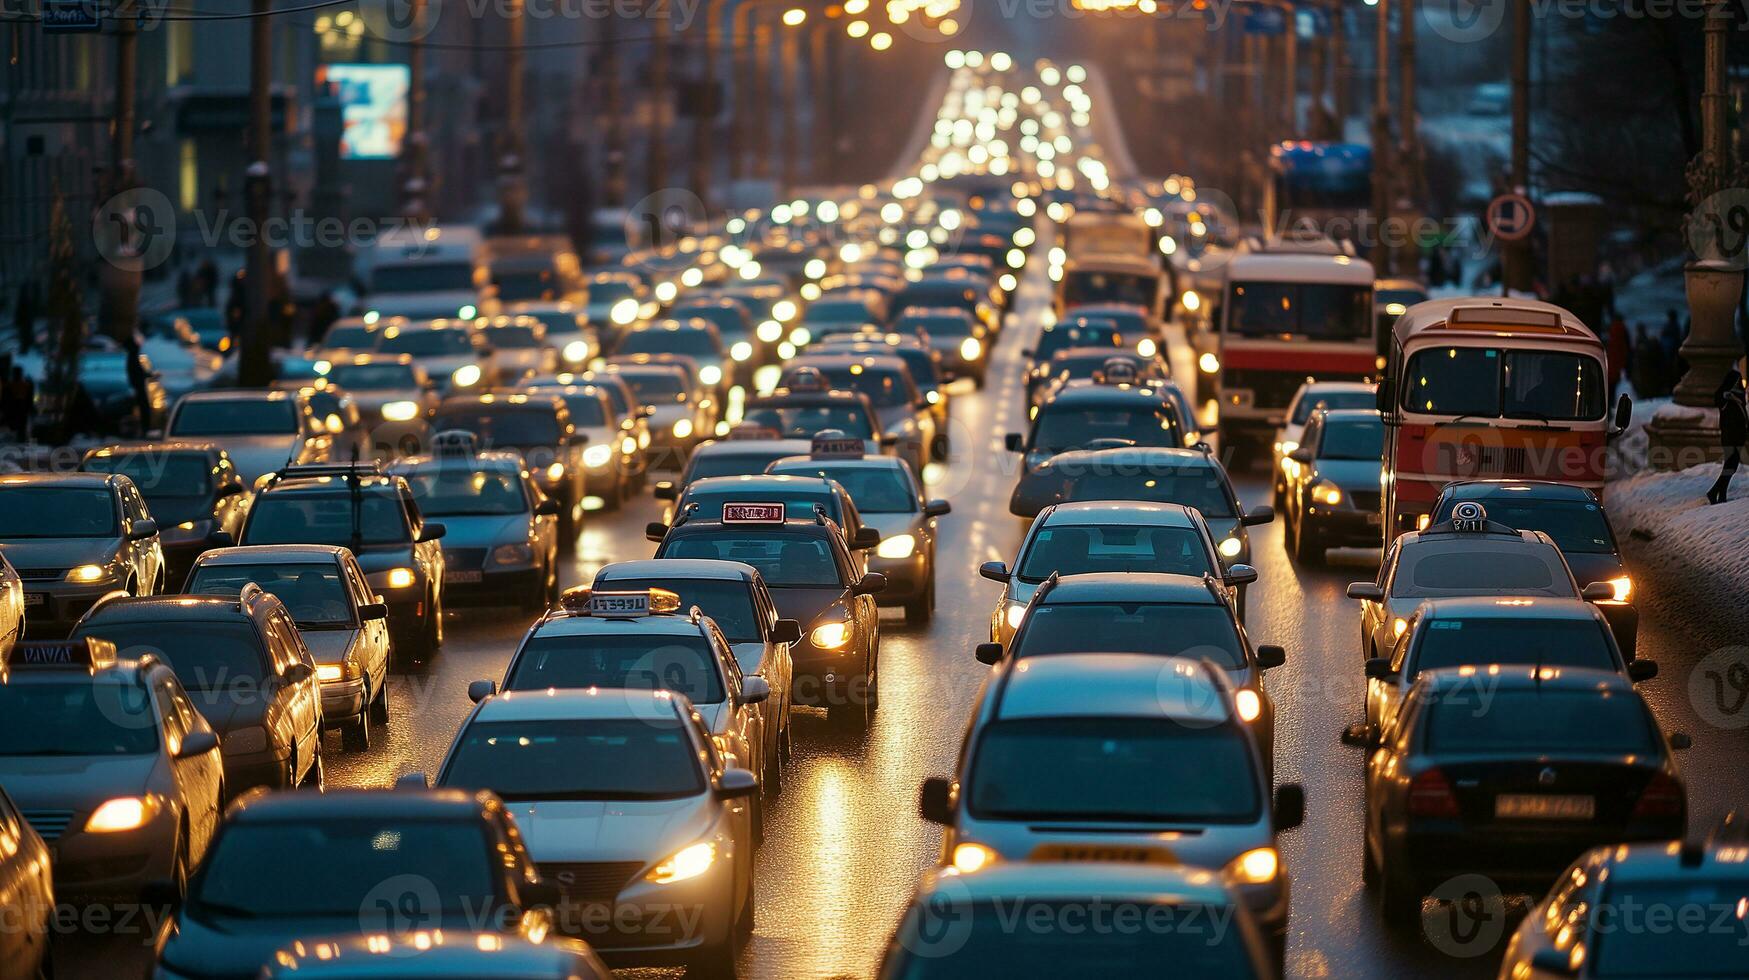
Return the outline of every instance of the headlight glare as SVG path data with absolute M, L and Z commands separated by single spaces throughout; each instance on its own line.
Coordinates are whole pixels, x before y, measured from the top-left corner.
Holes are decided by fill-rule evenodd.
M 469 387 L 477 384 L 481 380 L 482 374 L 480 366 L 472 364 L 466 364 L 455 370 L 452 375 L 452 382 L 459 387 Z
M 707 385 L 715 385 L 721 382 L 722 378 L 722 370 L 718 367 L 714 365 L 707 365 L 700 369 L 699 374 L 700 383 Z
M 1631 596 L 1633 585 L 1631 578 L 1626 575 L 1608 581 L 1614 590 L 1614 601 L 1621 602 L 1628 602 Z
M 408 588 L 415 584 L 416 576 L 413 569 L 402 567 L 390 569 L 384 579 L 389 588 Z
M 1235 536 L 1224 538 L 1217 547 L 1222 556 L 1228 558 L 1237 558 L 1243 550 L 1242 542 Z
M 1262 704 L 1260 696 L 1256 691 L 1248 688 L 1241 688 L 1236 692 L 1235 697 L 1236 712 L 1243 721 L 1254 722 L 1262 715 Z
M 981 342 L 977 338 L 967 337 L 961 344 L 959 350 L 962 359 L 970 361 L 978 358 L 982 352 Z
M 416 402 L 409 400 L 399 400 L 386 403 L 382 406 L 381 413 L 384 419 L 388 421 L 410 421 L 418 415 L 419 407 Z
M 316 669 L 316 675 L 319 682 L 331 683 L 343 680 L 345 673 L 343 667 L 339 664 L 317 664 Z
M 738 341 L 731 346 L 730 353 L 731 358 L 738 362 L 744 362 L 751 358 L 753 351 L 752 345 L 745 341 Z
M 690 437 L 693 432 L 693 426 L 691 420 L 683 418 L 675 422 L 672 428 L 673 435 L 677 438 L 682 439 Z
M 492 553 L 492 563 L 499 565 L 523 565 L 532 563 L 534 559 L 533 549 L 527 543 L 511 543 L 497 546 Z
M 611 461 L 613 454 L 613 447 L 605 444 L 599 444 L 587 447 L 583 454 L 583 461 L 589 468 L 599 468 L 605 466 Z
M 910 557 L 914 554 L 916 547 L 916 540 L 913 534 L 903 533 L 884 538 L 875 549 L 878 557 L 886 559 L 905 559 Z
M 1279 856 L 1274 847 L 1260 847 L 1245 852 L 1232 861 L 1227 868 L 1234 879 L 1243 884 L 1265 884 L 1274 881 L 1279 871 Z
M 1010 602 L 1005 609 L 1004 617 L 1009 629 L 1018 629 L 1024 618 L 1027 607 L 1025 603 Z
M 851 635 L 851 628 L 849 622 L 829 622 L 816 627 L 811 632 L 809 638 L 811 644 L 817 648 L 828 649 L 837 649 L 847 644 Z
M 566 344 L 562 350 L 562 356 L 567 362 L 580 363 L 588 359 L 589 349 L 588 343 L 579 339 Z
M 682 849 L 660 863 L 646 875 L 647 880 L 662 884 L 681 881 L 697 877 L 705 873 L 716 860 L 716 844 L 705 840 Z
M 121 797 L 108 800 L 97 808 L 86 822 L 85 830 L 94 833 L 121 832 L 138 829 L 148 822 L 156 812 L 157 806 L 150 798 L 136 797 Z
M 952 865 L 962 873 L 975 872 L 998 860 L 997 854 L 991 849 L 981 844 L 966 842 L 956 845 L 952 854 Z
M 107 565 L 94 564 L 86 564 L 73 567 L 67 572 L 65 579 L 70 582 L 88 583 L 100 581 L 108 577 L 110 573 Z

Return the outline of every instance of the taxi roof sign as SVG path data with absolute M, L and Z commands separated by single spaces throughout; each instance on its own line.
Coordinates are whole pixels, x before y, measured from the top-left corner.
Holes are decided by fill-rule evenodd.
M 677 613 L 680 607 L 680 596 L 667 589 L 653 588 L 642 590 L 600 591 L 584 586 L 567 590 L 561 597 L 561 604 L 566 611 L 575 614 L 616 618 L 624 618 Z
M 1140 376 L 1135 363 L 1131 360 L 1123 357 L 1115 357 L 1105 360 L 1097 373 L 1099 382 L 1107 384 L 1122 384 L 1135 383 Z
M 823 429 L 813 435 L 810 445 L 810 456 L 815 459 L 830 458 L 861 458 L 866 453 L 866 444 L 863 439 L 849 437 L 840 429 Z
M 1453 530 L 1463 532 L 1476 532 L 1484 530 L 1487 524 L 1487 512 L 1481 504 L 1474 501 L 1464 501 L 1457 504 L 1452 511 L 1450 520 Z
M 477 454 L 479 443 L 478 437 L 471 431 L 459 429 L 451 429 L 432 434 L 431 445 L 434 454 L 451 457 L 472 457 Z
M 117 648 L 113 642 L 95 637 L 77 639 L 16 643 L 6 663 L 11 667 L 64 668 L 99 668 L 113 665 L 117 658 Z
M 815 392 L 829 390 L 824 374 L 816 367 L 805 365 L 796 368 L 792 374 L 789 382 L 786 386 L 791 392 Z
M 786 511 L 785 504 L 781 502 L 736 502 L 723 504 L 723 523 L 783 523 L 786 519 Z
M 775 440 L 781 438 L 781 432 L 773 427 L 745 421 L 735 425 L 730 429 L 725 438 L 730 441 L 752 441 Z

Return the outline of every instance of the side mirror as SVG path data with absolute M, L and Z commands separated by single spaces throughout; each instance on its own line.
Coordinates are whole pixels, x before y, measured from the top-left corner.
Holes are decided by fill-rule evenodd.
M 859 529 L 850 546 L 855 550 L 864 550 L 877 547 L 881 540 L 881 535 L 877 529 L 870 527 L 864 527 Z
M 1252 565 L 1240 563 L 1229 567 L 1223 577 L 1225 583 L 1229 585 L 1244 585 L 1256 582 L 1258 578 L 1258 572 Z
M 413 771 L 402 775 L 396 779 L 393 785 L 395 790 L 401 791 L 412 790 L 425 790 L 429 788 L 429 780 L 427 774 L 421 771 Z
M 1384 597 L 1382 588 L 1375 583 L 1367 582 L 1356 582 L 1348 585 L 1346 589 L 1346 595 L 1352 599 L 1370 601 L 1382 601 Z
M 1275 513 L 1273 507 L 1269 505 L 1261 505 L 1246 512 L 1242 518 L 1242 524 L 1246 526 L 1256 526 L 1269 524 L 1275 519 Z
M 312 678 L 315 674 L 314 668 L 309 664 L 301 662 L 296 662 L 287 666 L 281 676 L 288 684 L 299 684 Z
M 1005 563 L 998 561 L 986 561 L 979 566 L 979 576 L 989 580 L 1001 583 L 1007 583 L 1010 579 L 1010 573 Z
M 800 642 L 802 635 L 799 622 L 794 619 L 779 619 L 774 623 L 769 636 L 770 642 L 777 643 L 792 644 Z
M 535 515 L 540 516 L 558 516 L 560 512 L 559 502 L 551 498 L 543 499 L 543 500 L 535 506 L 534 511 Z
M 385 603 L 379 601 L 362 604 L 358 607 L 359 618 L 363 621 L 370 621 L 387 619 L 387 607 Z
M 1652 680 L 1657 677 L 1659 672 L 1658 664 L 1654 661 L 1646 659 L 1637 659 L 1627 664 L 1627 676 L 1635 683 Z
M 1303 788 L 1298 783 L 1289 783 L 1277 787 L 1274 794 L 1273 813 L 1273 828 L 1278 832 L 1295 828 L 1303 823 L 1305 812 L 1305 798 Z
M 1625 430 L 1631 422 L 1632 408 L 1632 400 L 1624 393 L 1619 397 L 1614 414 L 1614 425 L 1617 430 Z
M 1394 679 L 1397 673 L 1391 669 L 1391 663 L 1389 658 L 1377 657 L 1366 659 L 1364 666 L 1364 674 L 1368 679 L 1379 680 L 1387 680 Z
M 769 699 L 771 692 L 770 683 L 763 678 L 755 676 L 743 679 L 740 700 L 742 704 L 756 704 L 763 703 Z
M 864 574 L 853 587 L 853 594 L 858 596 L 865 595 L 874 595 L 883 591 L 886 587 L 886 578 L 884 574 L 875 572 L 870 572 Z
M 1688 734 L 1681 732 L 1674 732 L 1669 737 L 1669 743 L 1674 750 L 1683 751 L 1690 749 L 1693 745 L 1693 740 Z
M 235 546 L 235 536 L 229 532 L 215 529 L 208 537 L 209 548 L 227 548 Z
M 1312 464 L 1315 460 L 1315 453 L 1308 447 L 1300 447 L 1288 454 L 1288 458 L 1298 463 L 1305 464 Z
M 1607 582 L 1594 582 L 1584 586 L 1581 592 L 1581 598 L 1588 602 L 1598 602 L 1613 599 L 1615 592 L 1614 587 Z
M 670 526 L 660 521 L 655 521 L 647 524 L 645 530 L 646 539 L 656 543 L 660 543 L 664 539 Z
M 926 502 L 923 513 L 927 517 L 939 517 L 947 515 L 952 509 L 949 501 L 941 499 L 933 499 Z
M 1572 961 L 1571 953 L 1553 947 L 1540 949 L 1533 953 L 1530 959 L 1530 965 L 1533 972 L 1551 976 L 1576 976 L 1577 972 Z
M 189 733 L 184 737 L 175 754 L 176 759 L 186 759 L 200 756 L 219 748 L 220 741 L 217 735 L 209 731 L 195 731 Z
M 1024 438 L 1023 434 L 1010 432 L 1005 435 L 1005 446 L 1008 451 L 1012 452 L 1019 453 L 1024 451 Z
M 478 703 L 496 694 L 498 690 L 497 682 L 487 679 L 471 681 L 467 689 L 469 700 Z
M 1347 726 L 1341 734 L 1340 739 L 1344 745 L 1366 748 L 1372 745 L 1376 740 L 1373 734 L 1372 726 L 1364 723 L 1358 723 Z
M 923 819 L 937 824 L 948 825 L 953 821 L 952 784 L 948 779 L 941 777 L 928 777 L 922 783 L 919 794 L 919 812 Z
M 445 536 L 447 530 L 444 524 L 435 522 L 427 522 L 423 527 L 418 539 L 421 543 L 439 540 Z
M 728 800 L 752 797 L 757 793 L 759 782 L 755 774 L 743 768 L 728 768 L 716 780 L 715 794 L 719 799 Z
M 133 521 L 130 526 L 128 536 L 129 540 L 141 540 L 148 539 L 158 534 L 158 526 L 155 520 L 146 518 Z
M 974 653 L 976 660 L 980 663 L 988 665 L 994 665 L 1000 662 L 1004 654 L 1004 649 L 1002 644 L 998 642 L 983 642 L 976 645 Z
M 653 490 L 654 499 L 671 501 L 678 499 L 678 488 L 674 482 L 665 480 L 655 483 Z
M 1286 652 L 1283 646 L 1266 644 L 1258 646 L 1256 652 L 1259 668 L 1263 670 L 1267 670 L 1284 665 L 1286 661 Z

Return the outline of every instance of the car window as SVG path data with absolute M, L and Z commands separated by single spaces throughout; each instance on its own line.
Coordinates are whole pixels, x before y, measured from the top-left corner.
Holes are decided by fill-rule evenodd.
M 298 433 L 300 421 L 291 398 L 266 399 L 243 398 L 239 399 L 207 399 L 184 401 L 177 406 L 169 431 L 171 436 L 290 435 Z
M 113 537 L 119 533 L 117 522 L 118 500 L 110 490 L 100 488 L 9 486 L 0 488 L 0 540 L 26 538 L 90 538 Z
M 1555 667 L 1579 667 L 1616 671 L 1621 667 L 1606 627 L 1591 619 L 1540 620 L 1511 617 L 1478 617 L 1469 619 L 1443 618 L 1426 622 L 1414 651 L 1413 674 L 1426 670 L 1475 664 L 1522 664 Z
M 359 495 L 355 512 L 353 496 L 346 493 L 303 494 L 293 493 L 264 493 L 254 502 L 241 544 L 329 544 L 350 546 L 355 543 L 365 546 L 404 543 L 410 540 L 408 514 L 398 497 L 375 491 Z
M 597 579 L 596 587 L 604 591 L 640 591 L 651 588 L 663 588 L 679 594 L 682 611 L 696 606 L 717 623 L 724 635 L 732 642 L 757 642 L 764 638 L 760 622 L 748 585 L 737 579 L 690 579 L 674 577 L 646 578 L 615 578 Z
M 1043 582 L 1053 571 L 1064 575 L 1103 572 L 1159 572 L 1199 576 L 1213 571 L 1200 532 L 1189 527 L 1103 525 L 1099 526 L 1064 524 L 1039 528 L 1020 559 L 1017 575 L 1023 582 Z
M 406 479 L 413 495 L 420 503 L 421 512 L 432 517 L 513 515 L 527 513 L 533 508 L 518 470 L 476 467 L 461 461 L 439 461 L 409 469 L 396 469 Z
M 915 513 L 919 508 L 918 493 L 907 472 L 897 467 L 796 463 L 771 468 L 771 473 L 825 477 L 838 482 L 846 489 L 860 513 Z
M 1500 494 L 1489 496 L 1482 501 L 1491 520 L 1519 530 L 1533 530 L 1546 532 L 1563 552 L 1574 553 L 1609 554 L 1615 551 L 1614 539 L 1607 519 L 1601 507 L 1591 501 L 1539 499 L 1531 496 L 1516 497 Z M 1444 495 L 1431 522 L 1441 523 L 1449 519 L 1458 498 Z
M 1226 605 L 1178 603 L 1083 603 L 1061 604 L 1049 603 L 1032 608 L 1012 646 L 1014 657 L 1084 652 L 1089 649 L 1089 637 L 1097 637 L 1097 649 L 1103 652 L 1206 658 L 1226 669 L 1241 669 L 1247 664 L 1237 627 Z
M 1467 691 L 1465 685 L 1456 685 L 1436 698 L 1423 698 L 1426 718 L 1422 738 L 1425 751 L 1452 754 L 1542 755 L 1564 753 L 1661 756 L 1660 743 L 1644 704 L 1634 695 L 1588 689 L 1519 689 L 1486 691 L 1479 686 Z
M 771 588 L 800 587 L 814 588 L 841 587 L 845 580 L 828 539 L 823 535 L 793 533 L 743 532 L 725 529 L 707 534 L 687 534 L 669 537 L 659 549 L 658 558 L 696 558 L 737 561 L 753 565 Z
M 70 676 L 65 680 L 0 683 L 0 757 L 141 755 L 155 752 L 159 746 L 156 710 L 146 687 L 118 674 L 105 677 Z
M 1557 552 L 1551 546 L 1475 540 L 1455 547 L 1444 542 L 1420 544 L 1403 550 L 1399 568 L 1393 577 L 1392 597 L 1422 598 L 1449 595 L 1524 595 L 1575 596 L 1575 590 Z
M 247 564 L 203 563 L 192 572 L 184 591 L 199 595 L 237 596 L 245 584 L 252 582 L 279 599 L 288 608 L 299 629 L 353 626 L 352 602 L 339 570 L 331 560 L 310 562 L 266 562 Z
M 507 801 L 658 800 L 695 796 L 707 788 L 694 746 L 680 719 L 567 719 L 505 722 L 476 722 L 465 727 L 439 780 L 439 785 L 491 790 Z
M 719 703 L 726 698 L 715 653 L 707 639 L 700 635 L 601 634 L 573 635 L 536 633 L 516 656 L 504 686 L 506 690 L 572 689 L 593 687 L 641 690 L 667 690 L 683 694 L 699 705 Z
M 1058 464 L 1059 471 L 1071 477 L 1064 497 L 1068 501 L 1131 500 L 1181 504 L 1201 512 L 1205 518 L 1223 519 L 1237 516 L 1233 494 L 1219 471 L 1212 466 L 1194 465 L 1153 466 L 1135 463 L 1078 463 L 1067 465 Z
M 1050 402 L 1042 408 L 1035 423 L 1031 445 L 1033 449 L 1050 453 L 1058 453 L 1086 447 L 1097 440 L 1120 439 L 1134 446 L 1179 448 L 1182 442 L 1173 411 L 1161 405 L 1150 405 L 1144 409 L 1141 403 L 1132 401 L 1126 404 L 1073 404 Z
M 79 624 L 74 637 L 96 636 L 114 643 L 120 657 L 134 659 L 153 654 L 169 665 L 185 688 L 191 691 L 215 691 L 258 690 L 275 661 L 252 622 L 243 618 L 197 620 L 152 618 L 132 621 L 119 618 L 101 617 Z

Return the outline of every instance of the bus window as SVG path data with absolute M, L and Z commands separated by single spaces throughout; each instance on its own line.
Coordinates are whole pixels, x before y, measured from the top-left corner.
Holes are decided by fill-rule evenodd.
M 1320 341 L 1344 341 L 1371 338 L 1374 330 L 1371 311 L 1372 293 L 1371 287 L 1333 284 L 1253 282 L 1233 285 L 1228 332 L 1246 337 L 1301 336 Z
M 1406 375 L 1405 408 L 1416 413 L 1496 417 L 1499 410 L 1499 385 L 1498 352 L 1490 349 L 1468 348 L 1437 348 L 1420 351 L 1411 358 Z
M 1406 374 L 1404 408 L 1411 413 L 1550 421 L 1592 421 L 1605 415 L 1605 393 L 1601 367 L 1595 358 L 1575 353 L 1543 350 L 1504 351 L 1484 348 L 1450 347 L 1421 350 L 1411 358 Z

